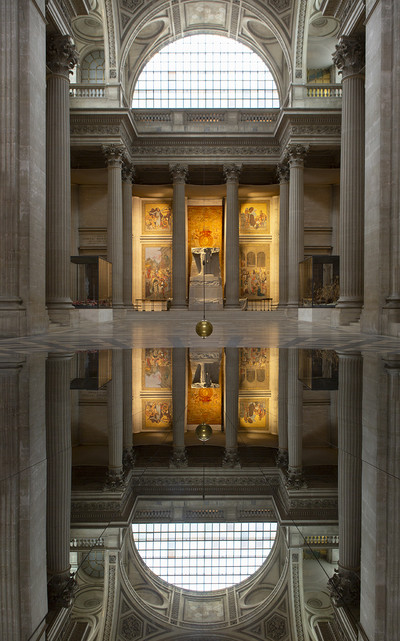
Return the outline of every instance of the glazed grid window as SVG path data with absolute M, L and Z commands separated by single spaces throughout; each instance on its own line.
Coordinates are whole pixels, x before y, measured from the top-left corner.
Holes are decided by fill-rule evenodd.
M 83 83 L 98 84 L 104 84 L 104 68 L 105 62 L 103 50 L 95 50 L 88 54 L 83 60 L 81 64 L 81 79 Z
M 259 56 L 246 46 L 229 38 L 204 34 L 182 38 L 168 45 L 150 60 L 140 75 L 135 88 L 132 107 L 137 108 L 279 108 L 279 98 L 277 88 L 271 72 Z
M 208 591 L 221 589 L 239 583 L 254 573 L 268 557 L 276 537 L 277 523 L 198 523 L 160 524 L 133 524 L 132 528 L 134 540 L 139 553 L 146 564 L 152 571 L 166 581 L 182 588 L 199 591 Z

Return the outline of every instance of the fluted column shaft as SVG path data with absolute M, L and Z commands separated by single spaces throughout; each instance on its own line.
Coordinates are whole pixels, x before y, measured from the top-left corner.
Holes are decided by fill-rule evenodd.
M 354 354 L 339 354 L 338 426 L 338 446 L 339 450 L 338 467 L 339 526 L 339 567 L 354 572 L 359 572 L 360 562 L 361 532 L 361 470 L 362 466 L 361 455 L 362 433 L 362 358 L 360 353 Z
M 280 184 L 279 219 L 279 307 L 286 307 L 288 300 L 288 256 L 289 234 L 289 167 L 286 163 L 278 164 L 277 171 Z
M 47 458 L 47 568 L 50 575 L 63 575 L 66 581 L 69 577 L 71 487 L 72 454 L 71 443 L 71 413 L 70 390 L 70 362 L 73 355 L 67 354 L 49 354 L 46 366 L 46 436 Z
M 282 348 L 279 351 L 279 364 L 278 387 L 278 440 L 279 446 L 278 459 L 277 461 L 279 465 L 287 465 L 288 459 L 288 349 Z
M 288 148 L 288 160 L 290 168 L 289 203 L 288 226 L 288 307 L 298 307 L 299 303 L 299 262 L 304 259 L 304 158 L 308 149 L 301 145 L 290 145 Z
M 289 349 L 288 358 L 288 482 L 294 483 L 300 480 L 302 476 L 302 448 L 303 426 L 303 387 L 298 378 L 299 364 L 299 354 L 297 349 Z
M 225 276 L 226 280 L 225 291 L 225 308 L 238 308 L 240 291 L 239 286 L 239 209 L 238 192 L 239 176 L 241 168 L 235 165 L 224 166 L 224 172 L 226 183 L 226 210 L 225 233 Z
M 361 307 L 363 302 L 364 238 L 364 184 L 365 132 L 365 96 L 363 67 L 365 63 L 363 48 L 358 40 L 352 37 L 342 37 L 333 58 L 342 76 L 342 118 L 341 141 L 340 198 L 340 297 L 336 307 Z
M 187 464 L 187 459 L 185 447 L 185 436 L 187 405 L 187 374 L 186 367 L 187 359 L 186 348 L 179 347 L 172 350 L 172 393 L 173 415 L 173 451 L 170 463 L 172 467 L 185 467 Z
M 238 446 L 238 433 L 239 411 L 238 406 L 239 384 L 239 348 L 225 347 L 225 404 L 225 418 L 224 422 L 225 430 L 225 452 L 223 462 L 223 467 L 239 467 Z
M 173 292 L 172 308 L 187 308 L 187 257 L 186 252 L 187 230 L 186 216 L 185 185 L 188 173 L 187 166 L 183 165 L 170 166 L 170 171 L 173 183 L 173 239 L 172 243 L 173 255 L 172 267 L 173 271 L 172 278 L 172 287 Z
M 109 480 L 118 484 L 122 482 L 123 470 L 123 354 L 122 350 L 113 350 L 112 355 L 112 378 L 107 385 L 107 411 L 108 433 L 108 464 Z
M 47 64 L 51 71 L 47 78 L 46 121 L 46 287 L 46 299 L 49 310 L 72 308 L 70 288 L 70 239 L 71 209 L 70 194 L 71 190 L 70 169 L 70 130 L 69 107 L 69 73 L 78 61 L 76 51 L 69 36 L 58 35 L 49 37 L 47 49 Z
M 133 240 L 132 217 L 132 183 L 134 172 L 133 167 L 125 162 L 122 173 L 123 231 L 123 301 L 124 307 L 128 309 L 132 308 L 133 304 Z
M 113 308 L 119 308 L 123 307 L 123 224 L 122 201 L 122 179 L 121 172 L 124 147 L 113 145 L 108 146 L 103 146 L 103 151 L 105 155 L 108 168 L 108 193 L 107 226 L 107 258 L 112 264 L 112 296 Z

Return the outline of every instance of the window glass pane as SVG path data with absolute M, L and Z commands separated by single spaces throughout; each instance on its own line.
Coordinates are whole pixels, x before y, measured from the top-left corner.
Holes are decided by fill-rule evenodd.
M 160 87 L 164 90 L 169 89 L 168 94 L 162 98 L 162 107 L 175 108 L 205 106 L 213 108 L 224 107 L 238 108 L 251 105 L 260 108 L 279 108 L 279 98 L 277 88 L 271 72 L 260 57 L 241 43 L 225 37 L 205 34 L 186 37 L 169 44 L 152 58 L 147 64 L 140 75 L 135 88 L 132 107 L 138 109 L 141 91 L 148 91 L 155 73 L 157 77 L 151 87 Z M 216 95 L 215 89 L 229 89 L 229 96 Z M 196 93 L 199 89 L 207 94 L 201 97 Z M 250 98 L 250 89 L 259 91 Z M 247 94 L 245 99 L 243 92 Z
M 133 524 L 132 530 L 135 543 L 139 553 L 148 567 L 163 579 L 183 588 L 201 591 L 222 589 L 242 581 L 255 572 L 267 558 L 275 540 L 277 529 L 277 523 L 197 523 L 169 524 Z

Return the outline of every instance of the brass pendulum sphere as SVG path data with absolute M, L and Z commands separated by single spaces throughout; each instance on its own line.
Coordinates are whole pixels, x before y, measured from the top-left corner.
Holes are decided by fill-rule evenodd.
M 203 422 L 197 426 L 195 431 L 196 435 L 196 436 L 200 441 L 205 442 L 209 440 L 212 435 L 213 430 L 211 426 L 210 425 Z
M 213 328 L 212 324 L 210 322 L 206 320 L 202 320 L 197 323 L 196 328 L 196 333 L 201 337 L 204 339 L 210 335 L 212 334 Z

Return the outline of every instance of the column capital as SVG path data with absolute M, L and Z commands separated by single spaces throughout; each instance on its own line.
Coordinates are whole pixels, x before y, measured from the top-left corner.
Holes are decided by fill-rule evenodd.
M 122 167 L 124 151 L 124 147 L 121 145 L 110 144 L 112 145 L 102 145 L 102 151 L 106 159 L 107 166 L 112 167 Z
M 237 165 L 234 164 L 230 165 L 224 165 L 223 168 L 223 172 L 225 180 L 228 183 L 237 183 L 239 180 L 239 178 L 242 167 L 241 165 Z
M 173 183 L 186 183 L 188 176 L 188 166 L 181 164 L 177 164 L 175 165 L 170 165 L 169 168 L 170 173 Z
M 127 161 L 123 161 L 122 168 L 122 181 L 128 183 L 132 183 L 134 182 L 135 174 L 135 168 L 132 164 Z
M 286 155 L 288 163 L 290 168 L 295 167 L 304 167 L 304 161 L 310 147 L 301 144 L 295 143 L 293 144 L 289 144 L 286 149 Z
M 187 452 L 186 448 L 174 447 L 170 460 L 169 464 L 170 468 L 174 468 L 179 469 L 188 467 L 188 459 Z
M 237 469 L 241 467 L 240 460 L 237 448 L 226 448 L 224 454 L 222 463 L 222 467 L 225 468 Z
M 46 58 L 47 65 L 52 73 L 58 73 L 63 75 L 69 80 L 69 75 L 74 67 L 78 62 L 78 53 L 70 35 L 53 34 L 49 36 L 47 41 Z
M 276 172 L 280 183 L 285 183 L 289 182 L 290 172 L 290 168 L 287 162 L 282 162 L 284 163 L 278 163 L 276 167 Z
M 339 42 L 335 47 L 336 51 L 332 56 L 334 63 L 342 75 L 342 80 L 351 75 L 356 75 L 360 74 L 365 66 L 365 50 L 363 42 L 358 38 L 351 36 L 342 36 Z
M 335 605 L 339 607 L 347 606 L 356 604 L 359 600 L 360 596 L 360 580 L 359 575 L 354 571 L 342 569 L 339 562 L 339 568 L 334 570 L 334 575 L 328 580 L 328 590 L 329 588 L 331 598 Z

